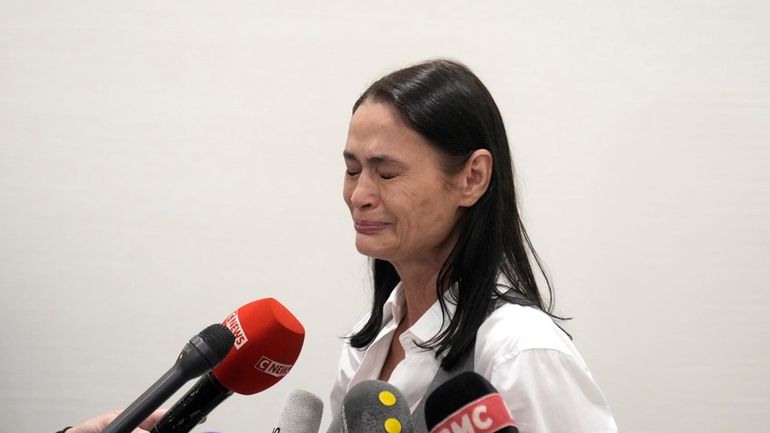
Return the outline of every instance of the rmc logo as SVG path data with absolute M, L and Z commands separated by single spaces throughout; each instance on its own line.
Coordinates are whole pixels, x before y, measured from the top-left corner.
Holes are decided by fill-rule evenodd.
M 496 432 L 507 426 L 513 427 L 514 431 L 518 431 L 514 422 L 500 394 L 491 394 L 474 401 L 470 403 L 458 410 L 438 424 L 431 431 L 431 433 L 491 433 Z

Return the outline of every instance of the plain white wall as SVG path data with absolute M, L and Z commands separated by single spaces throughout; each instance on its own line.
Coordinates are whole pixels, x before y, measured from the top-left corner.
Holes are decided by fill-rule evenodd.
M 0 1 L 0 23 L 0 431 L 48 432 L 132 401 L 166 369 L 190 336 L 250 300 L 273 295 L 295 313 L 308 330 L 304 350 L 293 372 L 272 389 L 255 396 L 234 396 L 217 409 L 196 432 L 270 432 L 289 390 L 303 388 L 328 398 L 343 334 L 367 310 L 368 292 L 366 262 L 355 252 L 349 219 L 341 199 L 342 151 L 352 101 L 371 81 L 392 70 L 426 58 L 446 56 L 466 62 L 490 88 L 507 120 L 528 228 L 555 282 L 558 312 L 576 318 L 566 325 L 612 405 L 622 432 L 764 432 L 770 399 L 770 270 L 770 151 L 770 8 L 765 1 L 530 2 L 501 0 L 475 3 L 456 1 L 322 2 L 192 1 Z

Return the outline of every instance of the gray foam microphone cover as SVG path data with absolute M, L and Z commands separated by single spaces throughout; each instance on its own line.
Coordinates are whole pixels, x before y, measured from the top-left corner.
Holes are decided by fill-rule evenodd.
M 312 393 L 302 390 L 294 390 L 288 395 L 280 416 L 277 428 L 276 433 L 318 433 L 323 413 L 323 403 L 319 397 Z
M 394 386 L 386 382 L 378 380 L 366 380 L 354 386 L 345 397 L 342 403 L 341 413 L 336 416 L 329 428 L 328 433 L 415 433 L 409 405 L 402 393 Z

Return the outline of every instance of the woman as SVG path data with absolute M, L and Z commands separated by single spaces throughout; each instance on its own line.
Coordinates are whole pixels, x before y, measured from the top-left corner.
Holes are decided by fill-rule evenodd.
M 522 432 L 611 432 L 617 429 L 608 405 L 570 339 L 554 322 L 550 303 L 544 304 L 529 255 L 540 265 L 523 226 L 517 208 L 510 153 L 502 118 L 488 90 L 468 68 L 454 61 L 435 60 L 399 70 L 373 83 L 354 104 L 344 156 L 346 167 L 343 195 L 355 225 L 357 250 L 372 259 L 374 295 L 370 314 L 354 328 L 342 351 L 338 376 L 331 393 L 332 413 L 338 413 L 342 399 L 352 386 L 367 379 L 387 380 L 403 392 L 419 424 L 423 417 L 421 402 L 436 384 L 460 370 L 473 370 L 487 378 L 500 391 Z
M 367 379 L 385 379 L 403 391 L 419 425 L 424 397 L 441 380 L 461 371 L 471 369 L 487 378 L 503 395 L 521 432 L 617 432 L 607 403 L 569 337 L 553 321 L 550 304 L 544 304 L 528 255 L 537 259 L 518 215 L 510 154 L 502 118 L 489 92 L 473 73 L 459 63 L 439 59 L 400 70 L 375 82 L 354 105 L 344 157 L 347 167 L 342 195 L 353 217 L 358 251 L 372 258 L 374 295 L 371 313 L 356 327 L 343 348 L 338 376 L 331 394 L 332 413 L 338 413 L 342 399 L 352 386 Z M 66 433 L 98 433 L 117 413 L 91 419 Z

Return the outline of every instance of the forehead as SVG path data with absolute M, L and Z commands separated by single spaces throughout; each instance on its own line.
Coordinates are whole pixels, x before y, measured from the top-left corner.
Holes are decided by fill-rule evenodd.
M 367 101 L 360 105 L 351 118 L 345 150 L 345 154 L 351 154 L 358 158 L 366 158 L 376 155 L 385 155 L 397 159 L 407 159 L 411 157 L 423 158 L 436 152 L 427 140 L 404 123 L 396 109 L 389 104 L 385 103 Z

